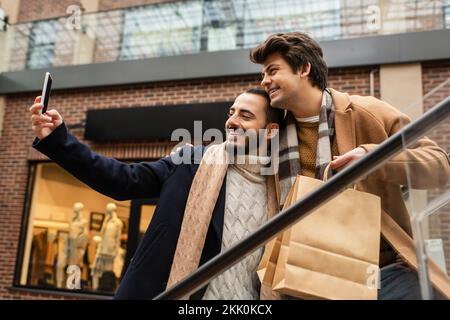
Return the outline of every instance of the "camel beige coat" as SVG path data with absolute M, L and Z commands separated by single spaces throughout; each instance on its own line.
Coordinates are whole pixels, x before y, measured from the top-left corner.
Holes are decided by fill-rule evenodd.
M 449 159 L 446 152 L 430 139 L 424 137 L 418 141 L 406 151 L 397 155 L 358 184 L 358 190 L 368 192 L 380 196 L 382 208 L 411 236 L 411 230 L 410 219 L 400 189 L 400 185 L 408 185 L 407 170 L 411 173 L 410 182 L 413 189 L 426 189 L 444 186 L 450 179 L 450 168 Z M 410 118 L 388 104 L 375 98 L 352 95 L 331 90 L 336 112 L 335 119 L 335 126 L 338 149 L 341 155 L 357 147 L 362 147 L 369 152 L 386 139 L 396 133 L 403 127 L 411 122 Z

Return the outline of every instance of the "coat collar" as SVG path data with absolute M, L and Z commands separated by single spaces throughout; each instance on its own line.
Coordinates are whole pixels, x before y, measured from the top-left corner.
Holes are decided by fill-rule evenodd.
M 352 120 L 352 113 L 353 109 L 350 97 L 347 93 L 343 93 L 335 90 L 334 89 L 330 89 L 334 104 L 335 108 L 335 121 L 336 139 L 339 151 L 339 154 L 343 154 L 355 148 L 356 148 L 356 140 L 355 135 L 354 124 Z

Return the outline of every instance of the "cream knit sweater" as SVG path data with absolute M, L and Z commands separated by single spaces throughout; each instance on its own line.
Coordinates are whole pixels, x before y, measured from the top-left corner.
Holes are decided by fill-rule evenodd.
M 267 193 L 266 177 L 260 175 L 260 164 L 248 164 L 248 160 L 246 164 L 238 165 L 230 165 L 227 171 L 224 222 L 222 241 L 222 251 L 224 251 L 237 242 L 248 236 L 266 221 Z M 249 255 L 211 281 L 203 297 L 206 300 L 218 299 L 231 300 L 244 300 L 242 299 L 254 300 L 259 299 L 259 289 L 260 283 L 256 273 L 256 269 L 260 261 L 262 254 L 262 247 Z

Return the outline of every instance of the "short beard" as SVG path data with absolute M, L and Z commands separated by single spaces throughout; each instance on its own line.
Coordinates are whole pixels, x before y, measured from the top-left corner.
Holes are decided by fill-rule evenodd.
M 234 143 L 230 143 L 227 136 L 227 150 L 230 155 L 239 156 L 252 154 L 253 155 L 258 155 L 260 147 L 262 144 L 259 130 L 266 130 L 267 123 L 263 129 L 259 129 L 257 133 L 253 128 L 243 133 L 245 140 L 244 144 L 238 145 Z M 270 147 L 270 140 L 269 142 L 268 141 Z M 252 141 L 252 143 L 249 142 Z

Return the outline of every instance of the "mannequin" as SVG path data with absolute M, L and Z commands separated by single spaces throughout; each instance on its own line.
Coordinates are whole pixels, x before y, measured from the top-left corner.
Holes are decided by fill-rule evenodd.
M 57 286 L 62 287 L 64 276 L 64 270 L 67 265 L 76 265 L 80 267 L 80 270 L 83 266 L 83 259 L 86 249 L 88 241 L 87 220 L 82 217 L 82 212 L 84 205 L 80 202 L 76 202 L 73 207 L 74 213 L 73 219 L 69 222 L 69 232 L 68 236 L 64 234 L 60 235 L 63 244 L 59 255 L 57 269 Z
M 93 281 L 93 289 L 97 290 L 99 286 L 99 281 L 104 272 L 109 271 L 113 271 L 114 263 L 115 258 L 119 252 L 120 246 L 120 241 L 123 225 L 122 221 L 117 216 L 116 210 L 117 208 L 116 204 L 112 203 L 108 203 L 106 207 L 107 215 L 100 232 L 100 236 L 95 237 L 96 242 L 98 242 L 97 249 L 91 273 Z

